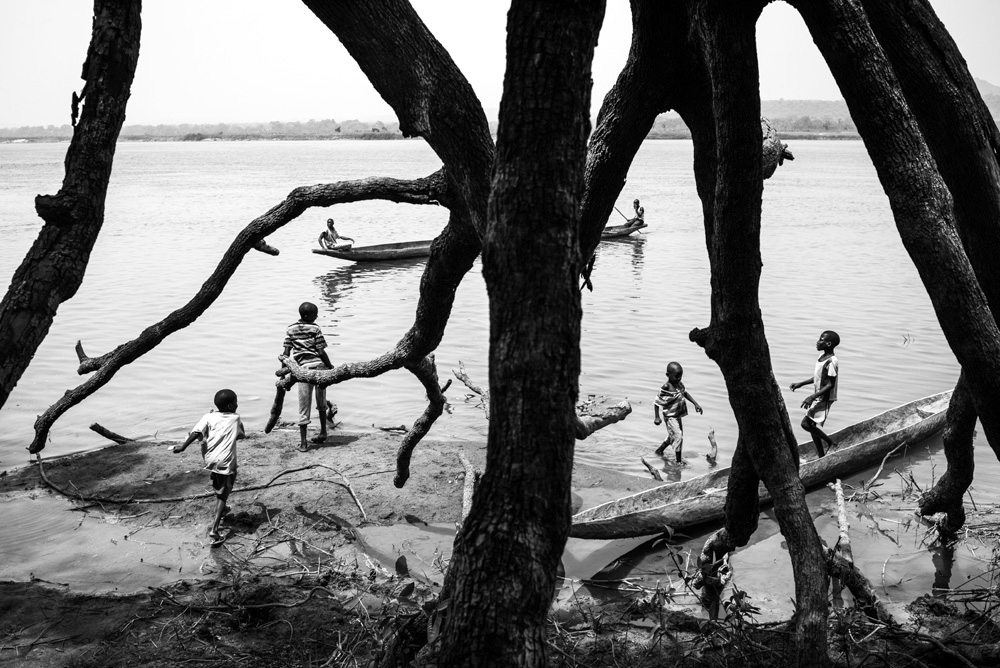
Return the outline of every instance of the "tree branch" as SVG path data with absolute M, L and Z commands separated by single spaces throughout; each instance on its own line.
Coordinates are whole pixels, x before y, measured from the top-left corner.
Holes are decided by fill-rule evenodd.
M 37 418 L 34 426 L 35 437 L 28 451 L 35 454 L 43 449 L 51 426 L 60 416 L 109 382 L 120 368 L 134 361 L 154 348 L 169 335 L 191 324 L 216 300 L 248 252 L 264 243 L 264 238 L 292 221 L 311 207 L 326 207 L 341 203 L 377 199 L 418 204 L 437 204 L 444 199 L 445 183 L 441 170 L 429 176 L 414 180 L 402 180 L 387 178 L 372 178 L 296 188 L 280 203 L 245 227 L 232 242 L 213 272 L 191 300 L 159 322 L 143 330 L 138 337 L 99 357 L 91 358 L 85 355 L 82 344 L 78 342 L 76 349 L 81 362 L 77 373 L 95 372 L 93 376 L 81 385 L 69 391 Z

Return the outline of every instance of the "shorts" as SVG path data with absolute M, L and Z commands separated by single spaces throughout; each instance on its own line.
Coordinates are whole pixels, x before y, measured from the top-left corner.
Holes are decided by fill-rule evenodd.
M 313 385 L 309 383 L 300 382 L 298 385 L 298 408 L 299 416 L 298 425 L 303 426 L 310 424 L 312 395 L 315 389 L 316 405 L 321 416 L 326 409 L 326 388 Z
M 213 472 L 210 472 L 211 484 L 217 497 L 225 499 L 233 489 L 236 477 L 236 473 L 226 474 Z
M 680 451 L 683 445 L 683 435 L 682 424 L 680 418 L 672 417 L 665 418 L 665 425 L 668 433 L 667 444 L 675 449 L 675 451 Z
M 814 401 L 807 410 L 806 417 L 811 420 L 819 426 L 823 426 L 827 418 L 833 402 L 821 398 Z

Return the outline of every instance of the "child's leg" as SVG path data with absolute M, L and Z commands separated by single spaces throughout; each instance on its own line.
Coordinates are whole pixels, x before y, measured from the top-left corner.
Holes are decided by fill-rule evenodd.
M 824 457 L 825 453 L 823 445 L 825 441 L 833 442 L 822 431 L 814 421 L 808 415 L 803 418 L 801 424 L 802 428 L 808 432 L 811 436 L 819 458 Z
M 670 440 L 674 448 L 676 462 L 680 463 L 682 459 L 683 437 L 682 418 L 669 418 L 667 424 L 671 433 Z
M 219 531 L 221 520 L 225 513 L 226 506 L 226 502 L 233 488 L 235 480 L 235 474 L 227 475 L 212 473 L 212 483 L 216 498 L 215 516 L 209 534 L 213 540 L 221 538 Z
M 299 449 L 303 451 L 308 450 L 307 435 L 307 427 L 310 422 L 311 404 L 313 389 L 311 384 L 303 382 L 298 382 L 298 403 L 299 417 L 298 421 L 300 434 L 300 444 Z
M 327 435 L 326 406 L 326 388 L 318 386 L 315 389 L 317 410 L 320 422 L 320 431 L 319 436 L 321 439 L 325 439 Z

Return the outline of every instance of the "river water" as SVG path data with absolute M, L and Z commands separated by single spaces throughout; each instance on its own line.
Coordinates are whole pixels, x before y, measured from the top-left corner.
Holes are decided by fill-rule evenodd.
M 35 417 L 79 382 L 74 345 L 79 338 L 90 356 L 106 353 L 187 302 L 212 270 L 236 233 L 299 186 L 372 176 L 419 177 L 435 172 L 440 163 L 423 141 L 346 141 L 302 142 L 123 143 L 118 146 L 103 228 L 79 294 L 61 307 L 50 332 L 0 415 L 0 470 L 25 465 Z M 94 422 L 132 438 L 182 438 L 210 405 L 215 390 L 228 386 L 239 394 L 241 416 L 250 429 L 262 429 L 268 414 L 285 326 L 296 320 L 299 302 L 315 301 L 333 362 L 364 361 L 390 350 L 411 323 L 424 259 L 364 267 L 310 253 L 328 215 L 336 217 L 339 231 L 362 245 L 434 237 L 447 221 L 440 207 L 367 202 L 311 211 L 268 239 L 281 255 L 249 254 L 219 300 L 198 320 L 119 373 L 110 384 L 62 417 L 52 430 L 45 457 L 86 451 L 106 444 L 88 428 Z M 952 387 L 959 368 L 941 333 L 928 298 L 900 242 L 888 206 L 862 142 L 799 141 L 789 146 L 796 156 L 764 184 L 761 302 L 775 373 L 796 426 L 804 390 L 792 395 L 787 384 L 811 377 L 818 333 L 831 328 L 841 334 L 839 399 L 826 426 L 833 431 L 904 402 Z M 577 444 L 579 460 L 645 477 L 640 457 L 649 457 L 666 432 L 653 424 L 652 402 L 670 360 L 685 366 L 685 384 L 706 412 L 686 418 L 685 466 L 668 470 L 669 478 L 705 473 L 708 431 L 715 430 L 721 463 L 729 462 L 738 435 L 720 372 L 688 338 L 689 330 L 709 324 L 709 271 L 689 141 L 646 141 L 638 153 L 617 206 L 625 214 L 640 197 L 649 227 L 633 238 L 603 242 L 598 251 L 593 292 L 584 292 L 581 396 L 630 401 L 635 411 L 625 420 Z M 34 196 L 58 191 L 66 144 L 0 144 L 0 281 L 5 285 L 41 227 L 32 205 Z M 403 370 L 330 388 L 344 430 L 413 423 L 426 406 L 419 383 Z M 486 386 L 488 334 L 486 293 L 478 262 L 458 291 L 453 315 L 436 357 L 442 381 L 463 363 L 474 382 Z M 477 403 L 457 380 L 448 393 L 450 408 L 436 423 L 428 438 L 486 438 L 487 423 Z M 995 499 L 1000 474 L 983 442 L 975 487 Z

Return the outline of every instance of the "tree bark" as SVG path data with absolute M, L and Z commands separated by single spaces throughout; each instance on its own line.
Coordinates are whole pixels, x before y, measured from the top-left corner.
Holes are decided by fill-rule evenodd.
M 795 664 L 803 666 L 826 665 L 827 576 L 821 546 L 805 500 L 805 491 L 797 472 L 794 438 L 779 386 L 773 375 L 758 299 L 760 272 L 760 219 L 762 188 L 762 137 L 755 43 L 755 24 L 763 5 L 756 3 L 735 3 L 722 0 L 693 0 L 691 28 L 704 59 L 711 95 L 708 101 L 698 94 L 689 106 L 682 101 L 679 110 L 692 131 L 695 148 L 695 176 L 703 206 L 712 283 L 711 322 L 707 329 L 692 331 L 691 336 L 721 368 L 740 432 L 726 509 L 734 513 L 726 518 L 724 536 L 744 542 L 757 521 L 750 499 L 757 495 L 754 483 L 759 476 L 772 495 L 781 531 L 787 540 L 795 578 L 797 606 Z M 712 541 L 716 548 L 732 549 L 735 545 Z
M 1000 134 L 956 45 L 926 0 L 907 1 L 887 0 L 875 2 L 864 0 L 863 4 L 875 35 L 884 49 L 952 198 L 959 237 L 996 321 L 1000 312 L 1000 264 L 996 260 L 1000 252 Z M 921 515 L 948 512 L 947 528 L 954 531 L 964 523 L 963 497 L 972 481 L 974 466 L 972 440 L 977 415 L 963 374 L 953 396 L 944 441 L 948 470 L 919 502 Z
M 36 198 L 36 211 L 45 223 L 35 242 L 14 274 L 11 284 L 0 305 L 0 409 L 4 404 L 49 330 L 59 305 L 74 296 L 83 280 L 90 254 L 103 224 L 105 200 L 118 136 L 125 118 L 125 111 L 138 58 L 141 28 L 141 1 L 95 0 L 92 36 L 81 76 L 85 82 L 81 95 L 73 93 L 72 118 L 75 128 L 65 161 L 66 172 L 62 186 L 55 196 L 41 195 Z M 84 105 L 77 121 L 80 100 Z
M 490 298 L 490 382 L 491 416 L 485 472 L 456 543 L 445 586 L 449 607 L 441 640 L 440 666 L 547 666 L 545 622 L 554 592 L 556 573 L 568 534 L 576 404 L 580 364 L 579 349 L 581 306 L 576 281 L 580 268 L 578 229 L 589 122 L 592 57 L 604 11 L 604 2 L 578 3 L 514 0 L 508 16 L 508 64 L 501 106 L 497 153 L 482 269 Z
M 987 438 L 993 448 L 1000 448 L 1000 413 L 994 409 L 1000 399 L 1000 331 L 960 238 L 952 198 L 900 86 L 893 68 L 869 24 L 860 0 L 793 0 L 792 4 L 798 8 L 841 89 L 889 200 L 900 236 L 925 285 L 946 338 L 962 367 Z M 911 73 L 911 86 L 934 80 L 932 76 Z M 902 24 L 896 18 L 887 24 L 894 30 Z M 831 31 L 829 25 L 839 25 L 841 30 Z M 919 91 L 911 87 L 911 96 Z

